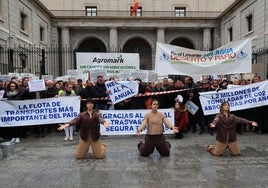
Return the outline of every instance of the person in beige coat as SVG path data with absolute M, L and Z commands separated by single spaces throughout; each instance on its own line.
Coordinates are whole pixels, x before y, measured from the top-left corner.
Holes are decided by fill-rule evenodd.
M 150 112 L 146 113 L 142 122 L 142 123 L 138 129 L 137 128 L 136 134 L 139 135 L 145 128 L 147 125 L 147 132 L 145 138 L 145 142 L 140 142 L 138 145 L 138 149 L 140 153 L 140 155 L 146 157 L 153 153 L 155 148 L 157 149 L 161 156 L 169 156 L 171 147 L 170 143 L 166 141 L 166 139 L 164 135 L 164 130 L 163 123 L 175 132 L 178 132 L 178 128 L 173 125 L 163 113 L 158 111 L 158 109 L 159 103 L 157 99 L 153 99 L 151 105 L 152 105 L 152 109 Z

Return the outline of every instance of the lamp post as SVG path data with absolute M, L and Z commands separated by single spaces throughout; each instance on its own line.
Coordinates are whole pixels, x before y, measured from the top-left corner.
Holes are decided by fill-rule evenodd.
M 27 55 L 24 50 L 21 50 L 18 55 L 19 55 L 19 59 L 20 57 L 22 67 L 25 68 L 26 67 L 26 63 Z

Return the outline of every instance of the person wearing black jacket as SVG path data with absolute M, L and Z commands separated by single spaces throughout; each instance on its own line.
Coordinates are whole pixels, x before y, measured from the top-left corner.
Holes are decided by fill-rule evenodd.
M 57 96 L 59 91 L 57 87 L 55 86 L 55 82 L 52 80 L 47 80 L 46 83 L 46 90 L 40 91 L 40 97 L 41 99 L 46 98 L 52 98 Z M 55 129 L 56 124 L 51 124 L 47 125 L 35 125 L 34 127 L 35 137 L 37 138 L 41 137 L 45 137 L 45 128 L 48 134 L 49 133 L 50 133 L 52 129 Z
M 185 105 L 187 101 L 191 101 L 192 102 L 199 107 L 198 111 L 193 115 L 192 113 L 189 113 L 189 124 L 187 128 L 189 132 L 191 128 L 192 130 L 192 132 L 195 133 L 197 128 L 197 123 L 200 124 L 201 118 L 201 105 L 199 99 L 199 94 L 198 90 L 199 86 L 198 85 L 194 83 L 193 78 L 190 76 L 186 76 L 184 80 L 184 86 L 183 88 L 187 90 L 181 93 L 181 94 L 183 97 L 183 102 Z
M 131 98 L 129 108 L 132 109 L 145 109 L 145 99 L 147 99 L 143 96 L 141 97 L 133 97 Z M 136 78 L 135 81 L 139 84 L 138 93 L 139 94 L 145 94 L 145 87 L 142 82 L 140 78 Z
M 92 98 L 94 97 L 94 84 L 91 80 L 87 80 L 86 83 L 86 87 L 81 91 L 80 96 L 82 100 L 81 99 L 81 103 L 80 112 L 84 111 L 85 107 L 86 107 L 85 103 L 85 99 Z
M 101 110 L 107 110 L 109 109 L 108 100 L 108 92 L 109 92 L 106 88 L 104 83 L 104 79 L 103 76 L 99 75 L 98 77 L 97 75 L 97 81 L 93 88 L 94 98 L 98 98 L 96 100 L 96 105 L 95 109 L 96 111 Z

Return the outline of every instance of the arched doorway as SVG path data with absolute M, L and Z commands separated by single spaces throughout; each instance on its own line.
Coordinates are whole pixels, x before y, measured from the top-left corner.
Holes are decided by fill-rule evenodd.
M 107 52 L 107 50 L 103 42 L 100 40 L 96 38 L 88 38 L 82 42 L 79 46 L 76 51 L 79 52 Z
M 139 53 L 140 59 L 140 69 L 147 70 L 152 70 L 152 50 L 150 46 L 146 41 L 141 38 L 133 38 L 129 40 L 128 40 L 125 44 L 123 48 L 123 53 Z
M 192 42 L 184 38 L 177 38 L 173 40 L 170 44 L 172 45 L 179 46 L 191 49 L 195 49 L 194 44 L 193 46 Z
M 103 42 L 100 40 L 96 38 L 91 37 L 86 39 L 82 42 L 80 44 L 77 49 L 76 48 L 73 52 L 74 62 L 74 67 L 77 68 L 76 56 L 76 52 L 96 52 L 103 53 L 107 52 L 107 50 Z

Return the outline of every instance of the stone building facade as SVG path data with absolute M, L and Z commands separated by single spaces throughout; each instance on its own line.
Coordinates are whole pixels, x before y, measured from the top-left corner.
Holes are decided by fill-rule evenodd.
M 258 0 L 247 0 L 243 1 L 237 0 L 198 0 L 194 1 L 180 0 L 148 0 L 144 1 L 140 0 L 137 14 L 130 13 L 133 5 L 133 0 L 105 0 L 99 1 L 95 0 L 91 1 L 81 0 L 28 0 L 8 1 L 0 0 L 0 45 L 12 48 L 12 46 L 35 46 L 43 50 L 45 56 L 36 62 L 31 63 L 31 66 L 39 66 L 41 61 L 46 64 L 42 73 L 50 74 L 52 73 L 57 76 L 66 74 L 67 70 L 76 68 L 75 52 L 116 52 L 139 53 L 140 57 L 140 69 L 149 70 L 154 70 L 154 63 L 156 42 L 162 42 L 194 49 L 203 50 L 209 50 L 214 49 L 233 40 L 237 40 L 245 38 L 251 38 L 254 52 L 253 67 L 254 73 L 260 74 L 263 78 L 267 78 L 267 65 L 266 61 L 267 57 L 260 49 L 267 49 L 267 20 L 268 14 L 266 1 Z M 57 46 L 56 51 L 57 55 L 51 56 L 51 46 Z M 26 27 L 25 31 L 21 29 L 22 19 L 26 17 L 25 23 Z M 17 58 L 21 57 L 17 51 Z M 9 61 L 1 61 L 2 64 Z M 27 61 L 30 61 L 28 56 Z M 248 24 L 250 24 L 250 30 Z

